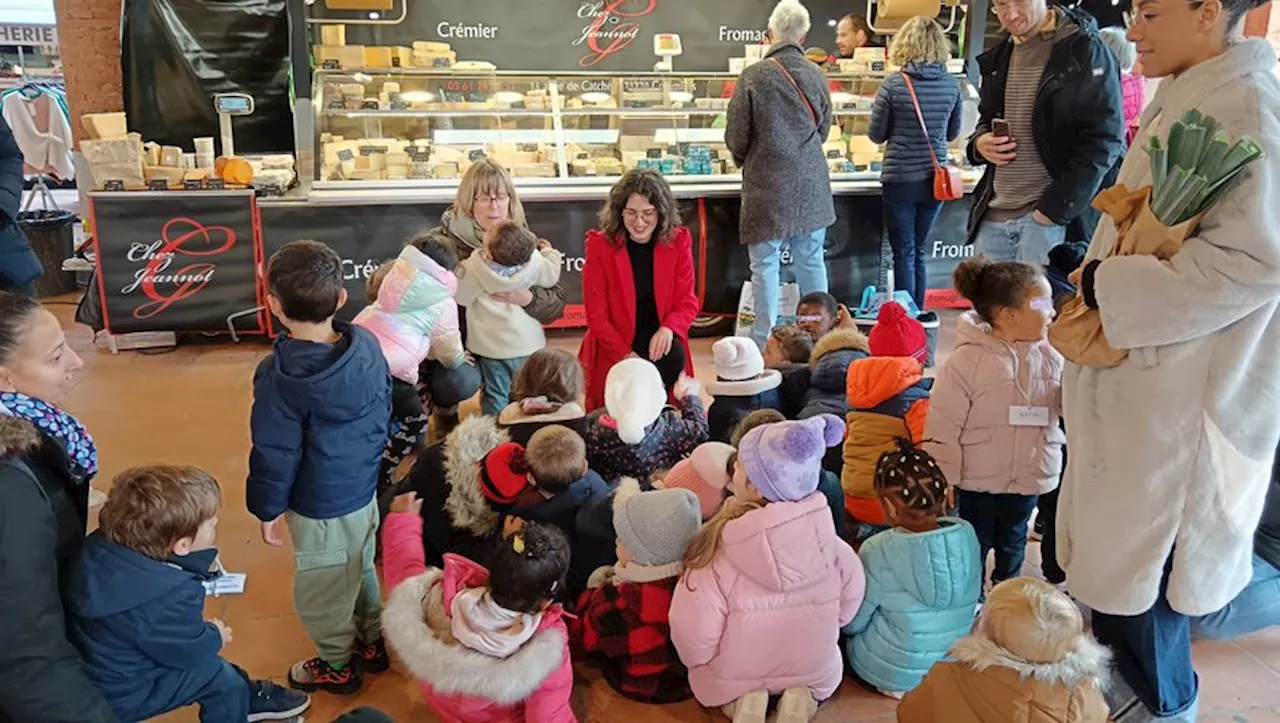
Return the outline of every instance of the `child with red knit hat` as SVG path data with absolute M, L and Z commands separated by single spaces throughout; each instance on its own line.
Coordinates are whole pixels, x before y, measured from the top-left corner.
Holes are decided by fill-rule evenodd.
M 917 444 L 922 440 L 932 381 L 923 377 L 923 365 L 928 353 L 927 335 L 920 322 L 910 317 L 902 306 L 894 301 L 882 305 L 877 322 L 868 339 L 872 357 L 853 361 L 847 373 L 847 394 L 851 410 L 847 417 L 848 434 L 844 444 L 841 484 L 845 494 L 845 507 L 860 528 L 856 537 L 863 540 L 871 533 L 889 527 L 874 487 L 876 465 L 882 454 L 897 450 L 897 440 L 904 437 Z

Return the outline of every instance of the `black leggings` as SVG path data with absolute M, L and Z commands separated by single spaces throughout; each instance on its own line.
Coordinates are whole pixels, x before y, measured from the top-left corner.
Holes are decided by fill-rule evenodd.
M 654 362 L 660 373 L 665 389 L 670 393 L 681 374 L 685 371 L 686 359 L 684 349 L 680 342 L 679 338 L 673 335 L 671 348 L 665 356 Z M 653 334 L 637 333 L 633 346 L 633 352 L 643 359 L 649 359 L 649 344 Z
M 391 487 L 394 470 L 409 456 L 425 433 L 428 425 L 429 416 L 415 387 L 399 379 L 393 379 L 391 399 L 392 405 L 392 420 L 398 427 L 388 439 L 381 462 L 379 480 L 379 493 Z

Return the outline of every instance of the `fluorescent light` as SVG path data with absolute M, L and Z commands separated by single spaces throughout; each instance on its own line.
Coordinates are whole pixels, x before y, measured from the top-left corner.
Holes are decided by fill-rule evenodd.
M 829 19 L 827 22 L 828 27 L 835 27 L 838 25 L 838 21 L 834 19 Z
M 402 100 L 412 103 L 419 102 L 430 102 L 435 100 L 436 96 L 430 92 L 424 91 L 409 91 L 400 93 Z
M 524 99 L 524 95 L 520 93 L 512 91 L 500 91 L 493 94 L 493 100 L 505 103 L 509 103 L 522 102 Z
M 353 80 L 359 83 L 367 84 L 372 82 L 373 78 L 369 75 L 362 73 L 358 72 L 353 75 Z
M 677 102 L 690 102 L 694 100 L 694 96 L 692 93 L 685 91 L 671 91 L 670 96 L 671 100 Z
M 601 92 L 589 92 L 581 94 L 580 99 L 585 103 L 599 104 L 609 101 L 612 97 L 609 93 Z

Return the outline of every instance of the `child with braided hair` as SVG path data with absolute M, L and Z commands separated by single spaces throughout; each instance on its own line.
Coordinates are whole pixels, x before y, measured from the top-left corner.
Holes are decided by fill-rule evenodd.
M 396 497 L 383 529 L 384 578 L 391 591 L 384 613 L 387 641 L 419 682 L 427 704 L 439 719 L 459 723 L 515 723 L 523 720 L 544 723 L 577 723 L 570 706 L 574 678 L 563 608 L 553 602 L 564 586 L 571 556 L 565 534 L 553 526 L 527 522 L 495 538 L 488 568 L 458 555 L 445 554 L 443 570 L 426 566 L 419 516 L 422 503 L 413 492 Z
M 933 664 L 944 657 L 952 644 L 970 632 L 982 582 L 978 540 L 972 526 L 962 519 L 944 516 L 953 505 L 953 492 L 933 457 L 904 438 L 899 438 L 896 451 L 882 453 L 876 468 L 873 485 L 891 528 L 868 538 L 859 551 L 867 578 L 866 597 L 855 618 L 842 631 L 847 637 L 844 647 L 854 675 L 888 696 L 899 697 L 916 687 Z

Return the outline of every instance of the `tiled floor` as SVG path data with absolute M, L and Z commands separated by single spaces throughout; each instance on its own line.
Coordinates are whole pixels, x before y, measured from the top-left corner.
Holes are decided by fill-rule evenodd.
M 212 472 L 223 483 L 224 503 L 219 532 L 222 559 L 229 570 L 249 573 L 246 595 L 209 600 L 206 614 L 224 619 L 234 630 L 234 639 L 224 654 L 253 674 L 282 680 L 289 664 L 313 652 L 292 610 L 291 561 L 288 551 L 268 549 L 260 540 L 256 521 L 245 511 L 243 482 L 249 445 L 247 423 L 251 399 L 251 376 L 257 362 L 267 353 L 268 346 L 253 341 L 238 346 L 218 341 L 155 354 L 128 352 L 113 356 L 94 347 L 90 330 L 71 323 L 73 307 L 64 302 L 50 307 L 65 321 L 73 345 L 87 362 L 69 407 L 95 435 L 103 458 L 98 486 L 105 490 L 113 474 L 130 465 L 160 462 L 196 464 Z M 1195 655 L 1203 686 L 1203 720 L 1243 723 L 1280 722 L 1280 628 L 1232 643 L 1197 643 Z M 575 704 L 585 721 L 723 721 L 692 703 L 661 707 L 636 705 L 613 694 L 598 676 L 581 668 Z M 376 705 L 399 721 L 434 721 L 398 667 L 368 683 L 360 696 L 346 700 L 318 694 L 307 720 L 324 722 L 357 705 Z M 816 720 L 826 723 L 894 720 L 895 702 L 845 684 L 835 699 L 823 708 Z M 708 375 L 709 343 L 695 343 L 700 374 Z M 578 337 L 570 335 L 553 338 L 553 344 L 575 350 Z M 167 716 L 168 721 L 196 721 L 194 709 Z M 939 346 L 946 350 L 954 342 L 947 323 Z M 1038 564 L 1038 548 L 1032 543 L 1028 570 Z

